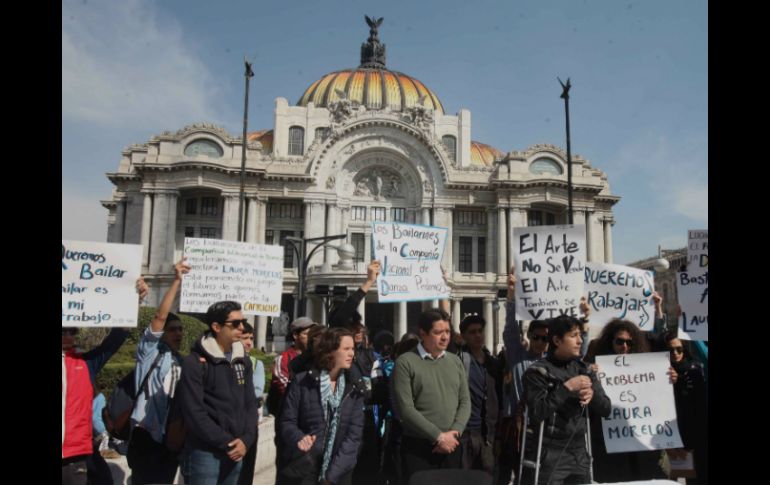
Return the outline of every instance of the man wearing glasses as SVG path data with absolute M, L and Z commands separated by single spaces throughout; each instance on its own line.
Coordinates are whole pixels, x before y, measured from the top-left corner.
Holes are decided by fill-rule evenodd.
M 238 481 L 243 459 L 249 447 L 255 442 L 257 425 L 257 408 L 251 363 L 240 340 L 242 327 L 246 322 L 239 303 L 231 301 L 221 301 L 209 306 L 205 318 L 210 328 L 193 346 L 191 353 L 183 361 L 180 385 L 181 408 L 187 431 L 185 447 L 182 453 L 182 471 L 186 483 L 216 484 L 235 485 Z

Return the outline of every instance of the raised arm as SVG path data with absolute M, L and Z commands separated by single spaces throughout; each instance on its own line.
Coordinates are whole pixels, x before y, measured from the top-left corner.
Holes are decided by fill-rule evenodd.
M 374 259 L 367 268 L 367 278 L 360 288 L 350 295 L 335 313 L 330 317 L 329 327 L 337 327 L 344 326 L 365 296 L 370 289 L 372 285 L 376 283 L 376 279 L 380 271 L 380 262 Z
M 174 266 L 175 272 L 175 277 L 163 298 L 150 324 L 153 332 L 159 332 L 163 330 L 164 325 L 182 282 L 183 275 L 189 273 L 190 269 L 190 265 L 186 261 L 186 257 L 184 257 Z
M 505 347 L 506 357 L 508 367 L 512 368 L 526 357 L 526 350 L 521 339 L 521 330 L 515 314 L 515 285 L 516 279 L 514 273 L 514 267 L 512 266 L 509 271 L 507 283 L 508 288 L 506 306 L 506 316 L 505 325 L 503 333 L 503 339 Z

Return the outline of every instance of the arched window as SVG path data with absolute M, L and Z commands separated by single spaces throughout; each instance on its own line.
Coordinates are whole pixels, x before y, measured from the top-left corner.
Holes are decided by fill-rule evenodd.
M 560 175 L 564 172 L 561 167 L 558 163 L 551 159 L 547 158 L 539 158 L 530 164 L 529 171 L 534 174 L 543 174 Z
M 304 128 L 297 126 L 293 126 L 289 128 L 289 138 L 288 155 L 303 155 L 304 151 Z
M 213 141 L 205 139 L 199 139 L 187 145 L 183 153 L 188 156 L 205 156 L 215 158 L 219 158 L 223 156 L 223 150 L 218 144 Z
M 445 135 L 442 137 L 442 141 L 450 155 L 452 160 L 456 160 L 456 145 L 457 145 L 455 136 L 449 135 Z

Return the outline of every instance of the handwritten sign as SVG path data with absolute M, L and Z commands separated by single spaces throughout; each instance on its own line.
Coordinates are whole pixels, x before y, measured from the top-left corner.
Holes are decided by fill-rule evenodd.
M 136 290 L 136 282 L 141 274 L 142 246 L 138 245 L 62 240 L 62 327 L 132 327 L 137 325 L 138 313 L 138 298 Z
M 585 270 L 585 286 L 587 302 L 591 310 L 590 318 L 591 326 L 600 329 L 611 320 L 617 318 L 628 320 L 636 324 L 641 330 L 652 330 L 654 325 L 654 317 L 655 313 L 652 295 L 654 288 L 654 272 L 620 265 L 591 262 L 587 262 Z
M 185 238 L 184 253 L 192 270 L 184 277 L 181 290 L 180 309 L 185 312 L 205 313 L 209 306 L 215 302 L 228 300 L 240 303 L 244 314 L 280 316 L 283 275 L 283 248 L 279 246 L 265 245 L 223 240 L 195 238 Z
M 583 293 L 586 252 L 585 247 L 585 226 L 564 226 L 517 227 L 513 229 L 515 270 L 517 278 L 516 285 L 516 313 L 523 319 L 545 319 L 565 315 L 578 316 L 579 302 Z
M 693 275 L 699 275 L 708 271 L 708 230 L 688 230 L 688 237 L 687 262 L 687 272 Z
M 682 313 L 679 319 L 679 338 L 686 340 L 708 341 L 708 271 L 700 274 L 693 274 L 689 272 L 677 272 L 677 284 L 678 300 Z
M 445 247 L 448 229 L 444 228 L 395 222 L 372 222 L 372 245 L 375 258 L 379 260 L 382 266 L 377 285 L 380 302 L 419 301 L 449 298 L 450 290 L 444 280 L 441 268 L 441 261 Z
M 608 453 L 629 452 L 683 447 L 677 423 L 673 386 L 667 373 L 670 366 L 669 352 L 646 353 L 597 356 L 596 361 L 599 367 L 597 375 L 606 394 L 611 399 L 612 409 L 609 418 L 602 418 L 602 426 L 605 445 Z

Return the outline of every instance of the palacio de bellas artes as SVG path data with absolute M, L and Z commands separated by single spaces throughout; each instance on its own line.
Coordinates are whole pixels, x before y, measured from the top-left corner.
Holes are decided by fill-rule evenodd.
M 284 244 L 287 237 L 309 238 L 347 234 L 337 247 L 324 246 L 311 257 L 306 274 L 306 315 L 325 324 L 329 301 L 356 290 L 366 278 L 366 268 L 371 258 L 371 221 L 401 221 L 449 228 L 442 264 L 451 279 L 452 326 L 458 328 L 462 314 L 477 313 L 493 324 L 493 332 L 486 332 L 487 348 L 498 350 L 502 344 L 506 274 L 513 261 L 513 227 L 568 223 L 567 152 L 555 144 L 535 144 L 528 147 L 493 147 L 473 139 L 471 110 L 448 114 L 437 93 L 430 89 L 430 72 L 420 73 L 420 79 L 396 70 L 399 59 L 387 59 L 386 44 L 380 40 L 381 19 L 369 19 L 369 36 L 360 47 L 360 65 L 336 70 L 311 81 L 303 93 L 289 93 L 274 100 L 274 126 L 248 132 L 245 153 L 245 242 L 285 246 L 282 309 L 290 320 L 298 314 L 297 286 L 300 263 L 290 244 Z M 146 303 L 156 306 L 173 278 L 173 263 L 181 258 L 185 237 L 237 240 L 243 137 L 204 121 L 189 124 L 175 132 L 166 131 L 125 149 L 115 172 L 105 174 L 114 185 L 112 198 L 101 202 L 108 211 L 108 242 L 141 244 L 144 248 L 142 272 L 152 291 Z M 613 207 L 621 198 L 611 193 L 607 174 L 577 154 L 572 154 L 574 223 L 586 226 L 588 261 L 612 262 Z M 397 337 L 416 329 L 417 314 L 434 302 L 378 303 L 374 287 L 358 307 L 372 333 L 384 327 Z M 271 317 L 255 317 L 256 347 L 272 350 Z

